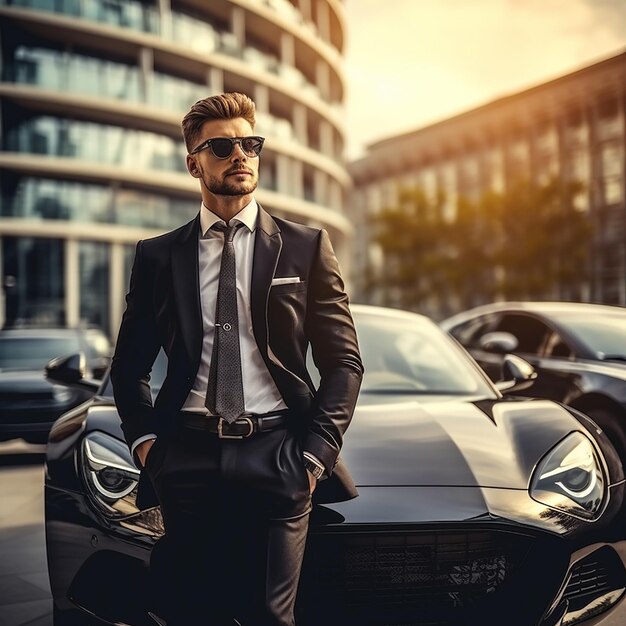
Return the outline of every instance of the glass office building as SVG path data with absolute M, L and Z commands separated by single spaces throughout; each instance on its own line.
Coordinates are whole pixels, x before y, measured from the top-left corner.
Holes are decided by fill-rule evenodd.
M 193 102 L 212 94 L 235 90 L 248 93 L 257 103 L 257 132 L 266 137 L 257 200 L 275 215 L 328 229 L 340 259 L 347 261 L 347 244 L 353 229 L 343 210 L 349 179 L 343 160 L 342 104 L 344 97 L 343 58 L 345 15 L 339 0 L 0 0 L 1 83 L 0 87 L 0 324 L 97 324 L 113 337 L 117 331 L 136 241 L 174 228 L 191 219 L 199 209 L 198 183 L 187 174 L 179 122 Z

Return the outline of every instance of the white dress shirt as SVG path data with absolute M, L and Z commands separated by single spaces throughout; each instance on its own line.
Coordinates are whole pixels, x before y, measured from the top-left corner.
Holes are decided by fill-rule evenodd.
M 252 270 L 258 211 L 258 205 L 254 199 L 230 220 L 240 222 L 245 226 L 236 230 L 233 242 L 235 250 L 236 268 L 236 282 L 240 347 L 245 410 L 251 413 L 265 413 L 288 408 L 269 372 L 256 343 L 253 331 L 250 301 Z M 200 211 L 200 231 L 198 243 L 199 284 L 203 329 L 203 343 L 200 363 L 195 380 L 181 410 L 205 414 L 211 414 L 205 405 L 209 371 L 215 332 L 215 317 L 221 260 L 224 238 L 223 233 L 211 228 L 215 223 L 224 221 L 202 204 Z M 138 438 L 131 447 L 132 452 L 142 442 L 157 437 L 151 433 Z M 322 468 L 321 462 L 307 451 L 305 456 Z
M 240 349 L 245 411 L 253 413 L 264 413 L 287 408 L 269 372 L 256 343 L 253 331 L 250 301 L 253 256 L 258 209 L 257 203 L 253 200 L 230 221 L 240 222 L 245 226 L 235 231 L 234 242 L 236 265 L 236 282 Z M 201 359 L 196 379 L 181 410 L 207 413 L 205 401 L 215 330 L 215 317 L 221 260 L 224 238 L 223 233 L 211 228 L 215 223 L 224 221 L 203 205 L 200 214 L 200 228 L 201 234 L 198 244 L 199 272 L 199 284 L 203 326 L 203 342 Z

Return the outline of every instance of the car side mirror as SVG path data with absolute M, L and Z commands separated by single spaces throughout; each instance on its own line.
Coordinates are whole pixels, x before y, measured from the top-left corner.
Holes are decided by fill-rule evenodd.
M 98 390 L 100 383 L 89 378 L 85 378 L 87 370 L 87 362 L 84 353 L 80 352 L 68 356 L 58 357 L 49 361 L 45 368 L 45 372 L 46 378 L 52 382 L 69 386 L 76 386 L 85 389 L 94 393 Z
M 506 354 L 515 351 L 519 344 L 518 340 L 512 333 L 496 331 L 487 333 L 481 337 L 478 342 L 480 348 L 486 351 L 501 354 Z
M 516 392 L 527 388 L 531 386 L 537 377 L 537 373 L 531 364 L 516 355 L 507 354 L 504 358 L 502 369 L 502 380 L 495 383 L 499 391 L 509 393 Z
M 68 384 L 72 384 L 76 383 L 84 378 L 86 373 L 86 359 L 84 353 L 77 353 L 69 356 L 58 357 L 48 362 L 45 369 L 46 377 L 55 382 Z

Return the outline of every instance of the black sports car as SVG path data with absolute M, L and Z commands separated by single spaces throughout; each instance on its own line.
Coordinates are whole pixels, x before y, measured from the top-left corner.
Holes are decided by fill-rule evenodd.
M 565 403 L 585 413 L 604 429 L 626 465 L 626 308 L 592 304 L 553 302 L 504 302 L 480 307 L 461 313 L 442 322 L 441 327 L 452 334 L 471 354 L 494 381 L 499 380 L 505 353 L 517 354 L 530 363 L 538 375 L 532 385 L 521 391 L 521 395 L 545 398 Z
M 625 478 L 615 450 L 604 435 L 586 416 L 551 401 L 503 397 L 466 352 L 429 320 L 413 313 L 355 305 L 353 309 L 366 370 L 360 400 L 341 455 L 359 488 L 360 497 L 342 503 L 324 504 L 324 480 L 317 487 L 297 607 L 298 625 L 478 625 L 548 626 L 607 624 L 622 610 L 626 615 L 626 545 L 621 530 Z M 87 623 L 91 615 L 108 624 L 145 624 L 144 595 L 148 573 L 148 551 L 163 531 L 159 508 L 139 510 L 136 503 L 137 469 L 124 442 L 107 379 L 95 398 L 59 419 L 51 431 L 47 454 L 45 494 L 47 550 L 56 626 Z M 70 363 L 57 362 L 48 373 L 55 378 L 79 378 Z M 155 365 L 152 381 L 156 389 L 163 376 L 163 360 Z M 513 357 L 506 362 L 511 373 L 522 372 L 525 364 Z M 528 383 L 529 376 L 518 373 L 509 390 Z
M 65 412 L 83 402 L 93 395 L 93 390 L 64 387 L 47 381 L 44 376 L 44 367 L 51 358 L 60 354 L 68 355 L 80 351 L 85 354 L 86 365 L 94 377 L 102 379 L 109 361 L 110 343 L 101 330 L 93 328 L 13 328 L 0 330 L 0 441 L 21 438 L 32 443 L 45 443 L 53 422 Z

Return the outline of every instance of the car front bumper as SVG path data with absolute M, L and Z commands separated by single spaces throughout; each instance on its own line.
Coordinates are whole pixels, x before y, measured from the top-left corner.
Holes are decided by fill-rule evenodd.
M 297 607 L 299 626 L 352 624 L 379 626 L 455 625 L 562 626 L 607 624 L 626 623 L 626 542 L 611 528 L 597 524 L 575 525 L 558 533 L 492 515 L 467 515 L 469 511 L 437 521 L 398 521 L 398 510 L 383 509 L 397 518 L 374 521 L 368 501 L 384 504 L 388 489 L 365 488 L 358 499 L 337 505 L 317 506 L 313 512 Z M 46 528 L 51 587 L 57 607 L 80 607 L 86 614 L 95 614 L 106 623 L 142 624 L 148 606 L 149 552 L 163 530 L 159 509 L 150 509 L 130 518 L 104 523 L 83 494 L 46 486 Z M 420 502 L 431 505 L 423 488 L 407 488 L 395 501 L 398 507 L 412 508 L 414 518 Z M 448 502 L 463 502 L 465 489 L 445 489 Z M 370 512 L 370 520 L 348 521 L 350 512 L 358 519 L 360 510 Z

